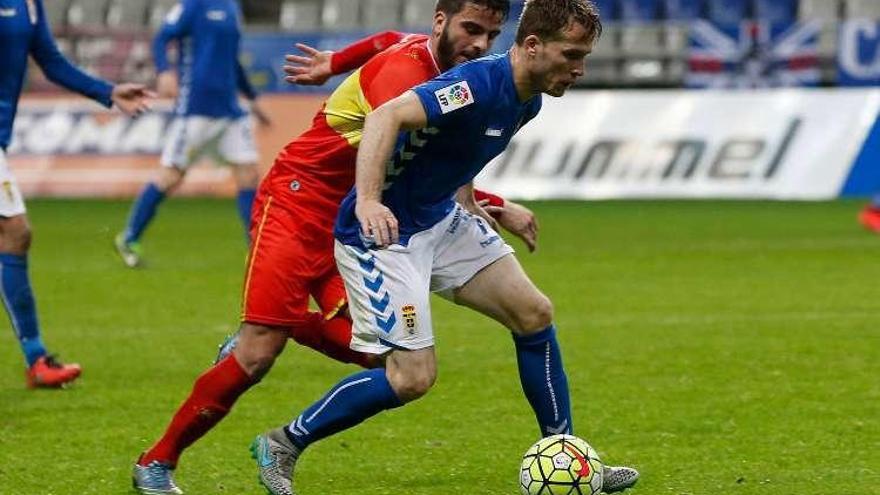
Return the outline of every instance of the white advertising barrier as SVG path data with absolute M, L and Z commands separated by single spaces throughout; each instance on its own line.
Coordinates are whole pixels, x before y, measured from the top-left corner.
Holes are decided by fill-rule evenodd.
M 542 113 L 517 134 L 507 151 L 486 168 L 476 181 L 479 186 L 511 198 L 532 199 L 557 198 L 595 199 L 616 198 L 711 198 L 829 199 L 837 197 L 879 113 L 880 89 L 793 89 L 756 91 L 655 91 L 570 93 L 561 98 L 545 97 Z
M 147 181 L 153 178 L 159 168 L 159 155 L 166 141 L 168 125 L 172 118 L 170 102 L 157 102 L 154 111 L 132 120 L 117 111 L 107 111 L 93 102 L 77 96 L 56 98 L 27 97 L 21 101 L 14 125 L 11 144 L 7 151 L 10 164 L 21 190 L 27 198 L 44 196 L 77 197 L 130 197 L 136 195 Z M 291 138 L 307 128 L 315 111 L 323 101 L 324 95 L 266 95 L 261 98 L 275 125 L 269 128 L 257 127 L 256 136 L 262 158 L 260 165 L 265 171 L 277 154 Z M 230 196 L 236 192 L 228 167 L 203 166 L 192 168 L 177 195 L 207 195 Z

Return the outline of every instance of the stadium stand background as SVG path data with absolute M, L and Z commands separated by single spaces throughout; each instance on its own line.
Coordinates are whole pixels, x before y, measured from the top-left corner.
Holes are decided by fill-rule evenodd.
M 818 21 L 821 25 L 817 54 L 822 86 L 834 86 L 837 81 L 836 58 L 840 21 L 851 18 L 880 19 L 880 0 L 595 0 L 602 13 L 606 28 L 603 38 L 591 59 L 588 72 L 579 84 L 584 87 L 615 88 L 672 88 L 684 86 L 687 67 L 688 27 L 696 19 L 706 19 L 718 25 L 729 26 L 751 19 L 773 22 Z M 177 0 L 45 0 L 45 6 L 62 50 L 87 69 L 110 79 L 150 82 L 154 74 L 149 48 L 150 36 Z M 289 35 L 293 38 L 318 33 L 342 43 L 368 32 L 387 29 L 427 31 L 435 0 L 251 0 L 242 2 L 249 34 L 271 33 Z M 31 71 L 29 90 L 54 91 L 38 71 Z M 504 37 L 495 45 L 497 49 L 505 50 L 513 38 L 509 25 Z M 515 2 L 510 24 L 514 24 L 523 2 Z
M 603 15 L 605 31 L 578 85 L 586 91 L 572 91 L 563 101 L 547 98 L 541 118 L 518 134 L 506 152 L 477 179 L 481 186 L 516 199 L 690 198 L 756 198 L 818 200 L 873 194 L 880 189 L 880 32 L 880 0 L 595 0 Z M 132 197 L 153 174 L 172 114 L 170 101 L 159 100 L 152 113 L 132 120 L 66 93 L 46 81 L 39 69 L 32 68 L 27 93 L 20 106 L 8 157 L 26 197 Z M 331 51 L 380 30 L 428 32 L 436 0 L 247 0 L 241 3 L 246 21 L 241 60 L 277 126 L 256 129 L 264 171 L 280 148 L 310 124 L 314 110 L 344 76 L 336 76 L 321 88 L 293 86 L 283 81 L 283 57 L 297 41 Z M 154 32 L 177 0 L 43 0 L 62 50 L 86 69 L 112 80 L 153 83 L 155 73 L 149 46 Z M 228 169 L 206 166 L 194 169 L 177 195 L 233 195 Z M 523 3 L 515 0 L 508 25 L 495 43 L 495 52 L 509 48 Z

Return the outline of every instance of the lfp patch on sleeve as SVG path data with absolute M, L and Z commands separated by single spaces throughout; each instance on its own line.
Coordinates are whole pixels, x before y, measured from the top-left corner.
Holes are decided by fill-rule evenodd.
M 475 101 L 472 93 L 466 81 L 461 81 L 435 91 L 435 95 L 439 103 L 442 114 L 445 114 L 472 104 Z

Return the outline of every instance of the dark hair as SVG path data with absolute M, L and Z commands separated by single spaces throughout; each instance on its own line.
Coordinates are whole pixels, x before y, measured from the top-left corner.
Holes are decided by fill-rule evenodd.
M 525 6 L 521 16 L 515 40 L 516 44 L 522 44 L 525 38 L 530 35 L 536 35 L 547 42 L 560 39 L 563 31 L 573 22 L 581 25 L 586 29 L 590 42 L 598 39 L 602 31 L 602 26 L 598 10 L 591 0 L 526 0 Z
M 468 3 L 487 8 L 492 11 L 498 12 L 503 15 L 503 19 L 507 20 L 510 9 L 510 0 L 438 0 L 435 7 L 435 11 L 441 11 L 450 17 L 461 12 Z

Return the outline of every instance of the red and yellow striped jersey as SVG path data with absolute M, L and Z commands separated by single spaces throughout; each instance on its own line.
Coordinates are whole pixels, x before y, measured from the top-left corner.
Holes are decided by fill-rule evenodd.
M 439 70 L 429 48 L 429 37 L 425 35 L 411 35 L 374 57 L 362 67 L 351 74 L 329 97 L 314 118 L 310 128 L 287 145 L 278 156 L 266 179 L 279 187 L 289 187 L 302 194 L 296 198 L 296 203 L 305 206 L 319 218 L 331 220 L 326 227 L 331 230 L 339 204 L 354 183 L 357 149 L 361 139 L 366 115 L 379 106 L 409 89 L 438 75 Z

